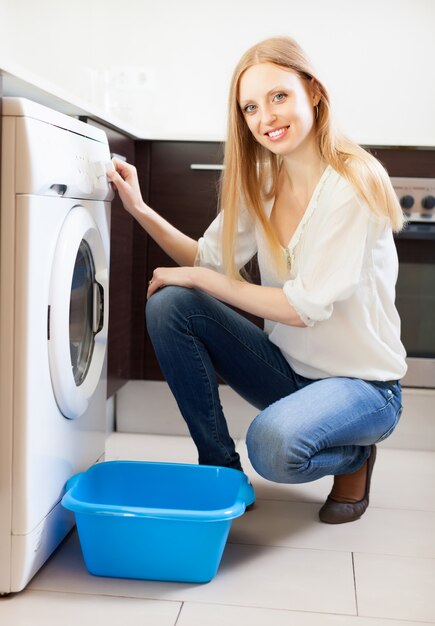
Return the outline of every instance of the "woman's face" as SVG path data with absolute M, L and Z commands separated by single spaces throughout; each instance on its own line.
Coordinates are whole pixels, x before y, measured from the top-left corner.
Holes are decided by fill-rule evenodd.
M 315 135 L 313 130 L 314 120 L 314 105 L 318 103 L 318 98 L 312 93 L 307 84 L 292 70 L 268 62 L 258 64 L 250 67 L 242 74 L 239 84 L 238 102 L 247 124 L 257 142 L 276 154 L 287 156 L 310 144 L 315 145 Z

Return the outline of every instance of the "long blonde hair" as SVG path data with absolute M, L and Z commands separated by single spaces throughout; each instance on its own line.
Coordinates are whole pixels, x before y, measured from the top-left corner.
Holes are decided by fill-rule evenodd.
M 282 159 L 259 144 L 254 138 L 246 123 L 238 102 L 239 83 L 244 72 L 253 65 L 268 62 L 293 71 L 303 80 L 307 82 L 314 95 L 319 98 L 316 120 L 316 136 L 321 158 L 352 184 L 375 215 L 388 217 L 393 231 L 399 231 L 403 225 L 403 214 L 387 172 L 378 160 L 361 147 L 337 131 L 333 126 L 330 113 L 330 102 L 327 90 L 317 77 L 303 50 L 292 38 L 278 37 L 264 40 L 251 48 L 243 55 L 234 72 L 230 86 L 228 126 L 223 172 L 220 193 L 220 208 L 223 213 L 222 247 L 225 270 L 231 277 L 242 278 L 234 262 L 234 247 L 238 216 L 242 203 L 246 205 L 252 217 L 262 227 L 278 270 L 282 267 L 282 247 L 264 211 L 263 201 L 276 195 L 279 171 Z

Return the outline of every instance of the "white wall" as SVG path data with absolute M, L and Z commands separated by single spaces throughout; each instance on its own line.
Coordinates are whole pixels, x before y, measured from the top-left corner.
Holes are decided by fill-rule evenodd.
M 0 0 L 0 60 L 8 58 L 37 75 L 103 106 L 115 108 L 124 119 L 155 136 L 224 138 L 228 83 L 234 65 L 247 47 L 267 36 L 288 34 L 296 38 L 308 52 L 319 74 L 330 90 L 338 121 L 342 128 L 360 143 L 399 145 L 435 145 L 435 48 L 433 36 L 435 21 L 435 0 L 160 0 Z

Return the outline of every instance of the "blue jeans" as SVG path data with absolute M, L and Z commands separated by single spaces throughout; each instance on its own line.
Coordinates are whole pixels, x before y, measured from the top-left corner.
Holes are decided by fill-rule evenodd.
M 262 330 L 221 302 L 197 290 L 171 286 L 154 293 L 147 304 L 147 327 L 160 365 L 198 450 L 200 464 L 219 465 L 241 469 L 240 459 L 230 435 L 219 397 L 218 376 L 260 412 L 249 427 L 246 440 L 249 457 L 254 469 L 266 479 L 283 483 L 300 483 L 312 481 L 325 476 L 351 473 L 359 469 L 370 454 L 370 445 L 386 438 L 395 428 L 401 413 L 401 388 L 399 382 L 375 382 L 343 377 L 314 380 L 303 377 L 294 372 L 280 351 Z

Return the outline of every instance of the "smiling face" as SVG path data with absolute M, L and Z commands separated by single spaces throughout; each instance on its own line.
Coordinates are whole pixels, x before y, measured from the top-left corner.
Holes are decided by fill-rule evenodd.
M 276 154 L 283 156 L 289 156 L 297 151 L 308 149 L 317 150 L 316 145 L 314 123 L 314 108 L 319 98 L 312 93 L 307 82 L 300 78 L 294 71 L 271 63 L 266 62 L 254 65 L 247 69 L 241 77 L 239 84 L 238 102 L 246 123 L 257 142 Z

